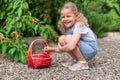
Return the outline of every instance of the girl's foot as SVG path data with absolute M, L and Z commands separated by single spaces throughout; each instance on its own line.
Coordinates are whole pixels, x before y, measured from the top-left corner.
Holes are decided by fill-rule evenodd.
M 88 62 L 84 61 L 78 61 L 78 62 L 69 67 L 69 69 L 73 71 L 82 70 L 89 69 Z
M 63 65 L 61 66 L 67 67 L 71 66 L 71 65 L 76 63 L 77 61 L 74 59 L 71 60 L 66 62 L 60 63 Z

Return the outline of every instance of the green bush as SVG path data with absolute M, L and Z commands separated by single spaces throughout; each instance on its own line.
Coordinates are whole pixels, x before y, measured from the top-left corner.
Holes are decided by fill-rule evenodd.
M 28 44 L 26 42 L 22 37 L 29 37 L 40 36 L 45 39 L 47 40 L 49 38 L 55 41 L 57 41 L 58 40 L 53 37 L 56 35 L 58 34 L 53 30 L 52 25 L 50 25 L 50 21 L 51 19 L 47 17 L 47 13 L 42 20 L 36 17 L 38 16 L 34 15 L 33 16 L 32 10 L 30 13 L 29 6 L 31 4 L 28 4 L 27 0 L 2 0 L 0 1 L 0 5 L 2 8 L 0 10 L 0 53 L 8 55 L 10 59 L 17 62 L 26 63 L 26 57 L 28 48 Z M 41 13 L 41 15 L 43 14 L 45 13 Z M 37 7 L 36 5 L 35 7 Z
M 106 32 L 115 31 L 120 31 L 120 21 L 119 23 L 120 17 L 120 5 L 118 0 L 95 0 L 89 1 L 91 0 L 87 1 L 89 0 L 81 0 L 81 2 L 78 0 L 76 0 L 76 3 L 80 12 L 84 13 L 84 15 L 88 18 L 88 22 L 90 25 L 90 26 L 95 33 L 96 33 L 98 37 L 104 37 L 106 34 Z
M 23 37 L 18 34 L 19 33 L 15 33 L 13 34 L 12 32 L 11 36 L 7 37 L 9 36 L 4 36 L 4 34 L 2 33 L 0 33 L 0 53 L 7 55 L 9 56 L 7 57 L 11 58 L 9 59 L 17 62 L 20 62 L 24 64 L 26 64 L 26 57 L 27 53 L 28 45 L 24 39 L 22 38 Z

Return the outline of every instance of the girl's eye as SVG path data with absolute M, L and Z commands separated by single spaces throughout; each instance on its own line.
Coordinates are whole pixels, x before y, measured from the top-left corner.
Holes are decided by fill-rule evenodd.
M 60 18 L 62 19 L 66 17 L 66 18 L 70 18 L 72 16 L 69 15 L 67 16 L 61 16 Z
M 66 17 L 64 16 L 59 17 L 62 19 Z
M 67 17 L 70 18 L 68 17 L 72 17 L 68 15 Z

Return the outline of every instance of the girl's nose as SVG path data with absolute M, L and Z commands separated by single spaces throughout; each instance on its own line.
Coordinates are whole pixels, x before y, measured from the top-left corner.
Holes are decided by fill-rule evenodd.
M 67 18 L 67 17 L 65 17 L 64 19 L 66 22 Z

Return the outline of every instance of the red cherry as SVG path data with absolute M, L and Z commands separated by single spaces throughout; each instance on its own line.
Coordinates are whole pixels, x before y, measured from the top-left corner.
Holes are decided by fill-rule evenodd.
M 45 16 L 45 17 L 47 20 L 49 16 Z
M 60 36 L 59 35 L 55 35 L 54 38 L 58 39 Z
M 5 38 L 6 37 L 2 36 L 0 37 L 0 41 L 5 40 Z
M 34 24 L 37 25 L 39 23 L 36 21 L 34 21 Z
M 17 35 L 17 39 L 20 39 L 20 35 Z
M 13 34 L 15 37 L 18 35 L 17 31 L 14 31 Z
M 28 20 L 32 23 L 33 21 L 33 19 Z

